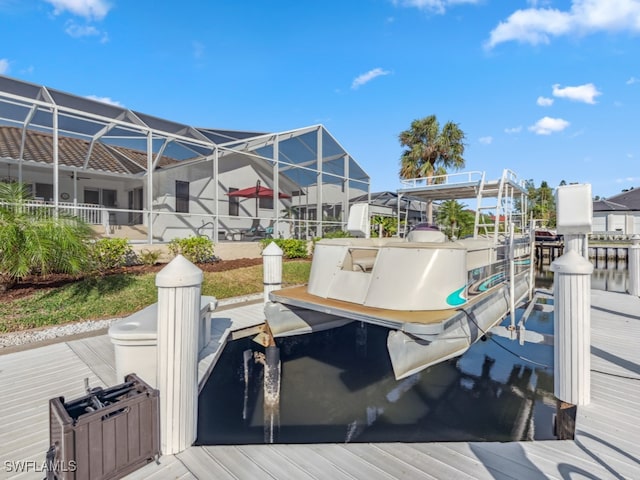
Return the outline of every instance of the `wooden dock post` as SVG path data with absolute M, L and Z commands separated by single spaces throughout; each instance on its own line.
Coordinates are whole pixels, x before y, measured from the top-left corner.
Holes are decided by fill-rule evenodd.
M 632 244 L 629 248 L 627 256 L 628 258 L 629 282 L 629 294 L 636 296 L 640 296 L 640 235 L 635 234 L 632 238 Z
M 203 279 L 203 272 L 180 254 L 156 275 L 156 284 L 158 288 L 157 383 L 160 394 L 160 427 L 161 453 L 166 454 L 176 454 L 184 450 L 195 442 L 197 433 L 198 403 L 198 348 L 199 318 L 201 303 L 201 286 Z
M 282 265 L 283 251 L 275 242 L 271 242 L 262 252 L 263 260 L 263 274 L 264 296 L 264 302 L 265 304 L 269 302 L 269 293 L 272 291 L 281 289 L 282 279 Z

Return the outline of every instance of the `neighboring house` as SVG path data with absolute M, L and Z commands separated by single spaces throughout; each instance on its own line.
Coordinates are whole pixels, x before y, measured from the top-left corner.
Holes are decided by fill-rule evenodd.
M 632 188 L 605 200 L 598 200 L 593 202 L 593 232 L 615 232 L 628 235 L 635 234 L 640 234 L 640 188 L 636 189 Z
M 194 235 L 206 235 L 213 239 L 243 238 L 242 233 L 256 227 L 273 232 L 274 236 L 306 238 L 320 235 L 328 229 L 344 228 L 352 199 L 368 194 L 370 178 L 321 124 L 278 133 L 235 131 L 193 127 L 0 75 L 0 181 L 26 183 L 34 197 L 33 207 L 74 213 L 108 233 L 128 233 L 150 243 Z

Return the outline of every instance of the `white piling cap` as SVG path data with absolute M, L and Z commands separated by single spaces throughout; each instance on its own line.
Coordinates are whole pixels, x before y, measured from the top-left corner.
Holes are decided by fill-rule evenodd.
M 578 274 L 590 275 L 593 271 L 593 264 L 587 260 L 575 250 L 571 249 L 553 262 L 550 267 L 550 270 L 555 273 Z
M 284 255 L 282 250 L 275 242 L 271 242 L 267 247 L 265 247 L 262 253 L 263 256 L 280 256 Z
M 157 274 L 155 283 L 157 287 L 183 287 L 199 285 L 203 282 L 203 272 L 198 267 L 181 255 L 177 255 L 172 261 Z

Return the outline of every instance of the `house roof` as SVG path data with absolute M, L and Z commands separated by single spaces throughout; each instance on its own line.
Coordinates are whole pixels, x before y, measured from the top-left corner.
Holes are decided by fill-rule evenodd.
M 146 153 L 118 146 L 113 146 L 101 143 L 95 143 L 93 147 L 86 166 L 87 170 L 127 174 L 139 174 L 145 172 L 147 162 Z M 52 134 L 27 129 L 25 137 L 23 160 L 33 162 L 49 164 L 53 164 L 53 138 Z M 90 142 L 79 138 L 59 136 L 58 149 L 59 164 L 68 167 L 83 169 L 90 146 Z M 20 149 L 22 134 L 22 129 L 16 127 L 0 126 L 0 158 L 20 159 Z M 177 162 L 170 158 L 163 156 L 159 162 L 159 166 L 166 166 Z
M 276 153 L 281 164 L 280 173 L 287 176 L 300 185 L 307 186 L 317 181 L 317 175 L 310 171 L 321 161 L 323 176 L 337 182 L 346 177 L 364 191 L 368 190 L 369 176 L 353 158 L 321 124 L 277 133 L 270 133 L 208 128 L 199 128 L 127 109 L 121 106 L 102 102 L 0 75 L 0 159 L 51 164 L 53 156 L 53 133 L 57 131 L 58 145 L 58 162 L 65 167 L 132 175 L 144 173 L 147 167 L 147 150 L 152 152 L 155 169 L 187 162 L 209 161 L 217 153 L 220 158 L 229 155 L 247 154 L 256 161 L 273 161 Z
M 613 196 L 605 200 L 593 201 L 593 211 L 640 211 L 640 188 L 632 188 L 628 190 Z

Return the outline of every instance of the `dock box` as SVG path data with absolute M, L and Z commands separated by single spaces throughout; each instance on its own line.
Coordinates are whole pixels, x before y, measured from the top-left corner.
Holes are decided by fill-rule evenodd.
M 50 448 L 47 454 L 48 479 L 78 480 L 119 479 L 155 459 L 160 454 L 159 439 L 159 393 L 133 374 L 125 377 L 125 383 L 104 389 L 100 388 L 89 389 L 87 396 L 67 402 L 61 397 L 50 399 Z

